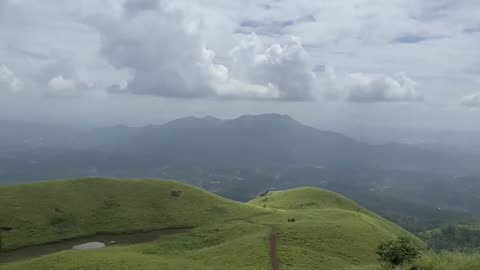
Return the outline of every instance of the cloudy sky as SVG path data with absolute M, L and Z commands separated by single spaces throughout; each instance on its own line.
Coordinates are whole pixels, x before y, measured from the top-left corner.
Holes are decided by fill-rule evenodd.
M 0 119 L 13 119 L 99 125 L 160 123 L 170 119 L 190 115 L 212 115 L 229 118 L 244 114 L 272 112 L 289 114 L 304 122 L 320 127 L 337 130 L 366 129 L 443 129 L 470 130 L 479 128 L 480 106 L 480 2 L 476 0 L 339 0 L 252 0 L 236 1 L 214 0 L 165 1 L 161 0 L 0 0 Z

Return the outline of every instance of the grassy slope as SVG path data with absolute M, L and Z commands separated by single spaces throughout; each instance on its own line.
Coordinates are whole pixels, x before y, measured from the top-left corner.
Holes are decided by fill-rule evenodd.
M 233 221 L 219 226 L 203 226 L 186 233 L 167 237 L 155 243 L 116 247 L 99 250 L 87 251 L 66 251 L 30 260 L 0 266 L 0 270 L 66 270 L 70 269 L 81 270 L 93 270 L 97 269 L 108 270 L 125 270 L 129 269 L 144 270 L 156 269 L 173 270 L 183 269 L 188 270 L 214 270 L 237 269 L 241 270 L 268 269 L 269 265 L 267 238 L 270 232 L 268 227 L 241 221 Z
M 362 209 L 352 201 L 340 195 L 330 191 L 316 188 L 298 188 L 285 191 L 270 192 L 263 196 L 260 196 L 249 202 L 249 204 L 260 206 L 264 206 L 269 208 L 289 210 L 294 209 L 314 209 L 337 208 L 347 210 L 358 211 Z
M 250 204 L 268 207 L 273 207 L 278 210 L 276 216 L 280 216 L 285 220 L 293 217 L 297 221 L 293 223 L 277 222 L 276 226 L 281 233 L 280 238 L 280 254 L 282 269 L 313 269 L 317 267 L 321 269 L 344 269 L 354 266 L 363 266 L 371 264 L 376 260 L 375 249 L 383 241 L 401 236 L 409 236 L 416 240 L 412 235 L 395 225 L 375 215 L 360 207 L 352 201 L 332 192 L 314 188 L 301 188 L 287 191 L 275 192 L 270 193 L 265 196 L 254 199 Z M 423 243 L 417 240 L 418 247 L 424 247 Z M 265 219 L 264 216 L 257 219 Z
M 361 208 L 354 203 L 336 194 L 318 189 L 299 189 L 283 192 L 274 192 L 254 200 L 248 204 L 237 203 L 222 199 L 194 188 L 170 182 L 122 182 L 88 180 L 71 183 L 61 182 L 19 187 L 22 189 L 36 189 L 35 193 L 40 194 L 40 186 L 45 185 L 51 188 L 41 187 L 53 196 L 55 190 L 71 190 L 71 193 L 61 195 L 64 200 L 76 193 L 79 201 L 69 204 L 81 208 L 72 213 L 90 217 L 93 210 L 79 210 L 85 207 L 83 200 L 78 194 L 87 188 L 89 199 L 103 202 L 106 197 L 97 191 L 99 187 L 111 198 L 122 199 L 121 209 L 127 209 L 120 216 L 110 211 L 108 220 L 126 226 L 130 229 L 146 229 L 150 228 L 193 225 L 200 225 L 187 233 L 171 236 L 153 243 L 79 252 L 67 251 L 31 260 L 0 266 L 0 270 L 39 269 L 53 270 L 68 269 L 86 270 L 93 269 L 111 270 L 116 269 L 223 269 L 268 269 L 270 264 L 268 254 L 268 239 L 273 227 L 279 232 L 279 256 L 282 269 L 349 269 L 353 267 L 363 267 L 359 270 L 375 263 L 375 249 L 381 241 L 409 234 L 400 228 L 376 216 Z M 185 191 L 178 201 L 170 197 L 170 191 L 180 187 Z M 42 216 L 51 213 L 56 206 L 49 203 L 41 214 L 35 215 L 36 219 L 43 220 Z M 100 225 L 107 223 L 97 215 L 93 220 Z M 296 218 L 296 223 L 288 223 L 287 218 Z M 24 211 L 25 218 L 34 211 Z M 122 227 L 114 226 L 114 231 L 121 231 Z M 137 221 L 129 225 L 133 216 Z M 18 190 L 17 196 L 26 192 Z M 97 187 L 89 189 L 84 185 Z M 9 238 L 9 244 L 16 241 Z M 5 200 L 5 193 L 0 198 Z M 104 226 L 102 230 L 111 228 Z M 119 187 L 107 188 L 112 185 Z M 122 196 L 114 195 L 121 192 Z M 158 217 L 165 215 L 169 218 Z M 59 200 L 50 198 L 54 202 Z
M 10 232 L 3 232 L 3 249 L 9 249 L 95 234 L 99 232 L 112 232 L 145 231 L 155 229 L 178 227 L 193 227 L 221 220 L 246 217 L 250 215 L 260 214 L 263 210 L 224 199 L 202 190 L 176 182 L 166 181 L 130 181 L 87 179 L 79 181 L 65 181 L 51 182 L 5 187 L 0 187 L 0 226 L 15 228 Z M 173 191 L 183 191 L 179 198 L 169 194 Z
M 421 268 L 425 270 L 476 270 L 480 269 L 480 255 L 478 252 L 469 254 L 457 252 L 447 252 L 435 253 L 431 252 L 423 255 L 421 257 L 411 264 Z M 402 268 L 406 270 L 410 269 L 410 265 L 409 265 Z

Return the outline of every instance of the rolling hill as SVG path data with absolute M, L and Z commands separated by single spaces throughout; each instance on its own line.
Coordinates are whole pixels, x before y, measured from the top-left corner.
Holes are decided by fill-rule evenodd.
M 100 179 L 85 179 L 80 181 L 55 181 L 5 187 L 0 188 L 0 226 L 14 229 L 3 234 L 3 249 L 11 249 L 89 235 L 103 232 L 116 233 L 172 228 L 183 228 L 194 227 L 221 220 L 243 218 L 253 215 L 261 214 L 260 209 L 224 199 L 202 190 L 176 182 L 139 180 L 135 181 L 123 181 Z
M 105 270 L 116 269 L 270 269 L 269 241 L 273 233 L 278 234 L 278 261 L 282 269 L 349 269 L 353 267 L 369 267 L 375 264 L 375 250 L 380 242 L 402 236 L 412 237 L 420 247 L 425 246 L 422 242 L 396 225 L 380 218 L 345 198 L 334 193 L 314 188 L 306 188 L 267 193 L 248 203 L 242 203 L 226 200 L 199 189 L 169 181 L 148 180 L 128 181 L 96 179 L 57 181 L 0 188 L 0 204 L 7 207 L 0 208 L 0 226 L 12 229 L 3 233 L 4 250 L 98 233 L 120 233 L 177 227 L 193 227 L 189 231 L 165 237 L 150 243 L 112 246 L 101 250 L 75 251 L 64 251 L 37 258 L 0 265 L 0 270 L 35 269 L 100 269 Z M 293 217 L 296 222 L 289 222 Z

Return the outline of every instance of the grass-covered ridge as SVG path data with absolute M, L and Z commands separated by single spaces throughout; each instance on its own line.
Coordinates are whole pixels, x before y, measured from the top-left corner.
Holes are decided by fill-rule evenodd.
M 362 209 L 354 202 L 336 193 L 318 188 L 297 188 L 292 190 L 268 192 L 250 201 L 250 204 L 265 207 L 288 210 L 295 209 L 323 209 L 330 208 L 357 211 Z
M 11 232 L 3 232 L 3 249 L 11 249 L 61 240 L 104 232 L 115 233 L 171 228 L 194 227 L 223 220 L 242 218 L 263 213 L 261 209 L 222 198 L 197 188 L 172 181 L 144 180 L 134 181 L 95 179 L 85 179 L 82 180 L 57 181 L 5 187 L 0 187 L 0 227 L 12 228 Z
M 278 232 L 278 253 L 281 270 L 308 269 L 345 269 L 369 267 L 376 263 L 375 249 L 381 242 L 401 236 L 411 237 L 422 247 L 421 241 L 397 226 L 368 212 L 351 201 L 332 192 L 311 188 L 269 193 L 245 204 L 224 199 L 199 189 L 169 181 L 125 181 L 88 179 L 86 180 L 53 182 L 29 185 L 0 188 L 0 203 L 6 203 L 9 210 L 1 210 L 1 222 L 14 228 L 5 234 L 5 242 L 8 248 L 31 244 L 29 240 L 32 235 L 37 243 L 84 234 L 99 232 L 118 232 L 176 227 L 196 227 L 188 232 L 163 238 L 152 243 L 115 247 L 91 251 L 66 251 L 42 257 L 0 266 L 0 270 L 43 269 L 57 270 L 64 269 L 88 270 L 93 269 L 111 270 L 124 269 L 164 269 L 168 270 L 187 269 L 233 269 L 237 270 L 270 269 L 269 241 L 272 230 Z M 56 221 L 56 215 L 72 216 L 72 221 Z M 287 222 L 294 217 L 296 222 Z M 32 225 L 32 219 L 39 223 Z

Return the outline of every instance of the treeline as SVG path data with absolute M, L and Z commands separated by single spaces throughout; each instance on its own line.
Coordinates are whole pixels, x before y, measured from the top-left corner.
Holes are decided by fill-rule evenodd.
M 459 250 L 463 251 L 472 250 L 480 250 L 480 230 L 475 228 L 470 227 L 465 225 L 450 225 L 437 230 L 431 231 L 420 235 L 429 245 L 432 249 L 437 250 Z

